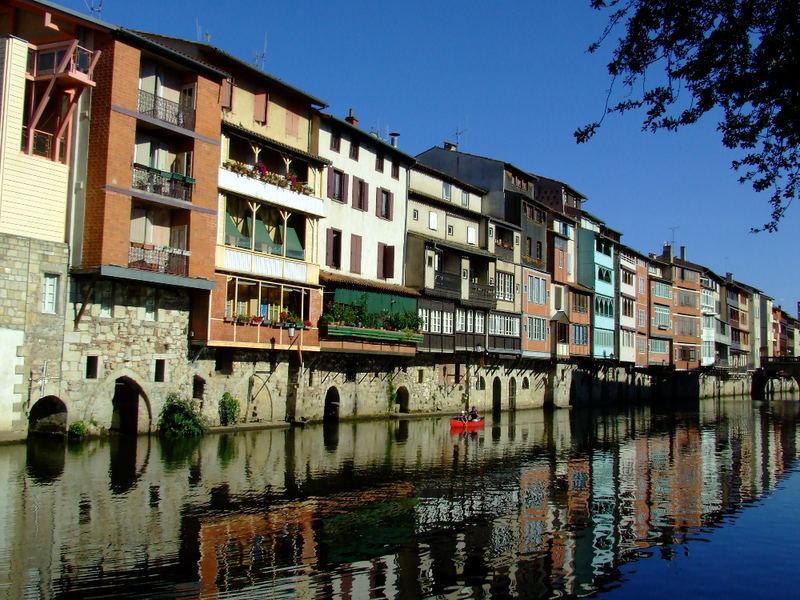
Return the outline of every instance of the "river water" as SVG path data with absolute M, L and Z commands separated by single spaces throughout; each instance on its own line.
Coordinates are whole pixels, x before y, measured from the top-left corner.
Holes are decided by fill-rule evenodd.
M 601 597 L 796 597 L 796 564 L 800 551 L 800 478 L 798 471 L 800 403 L 792 398 L 762 403 L 747 401 L 704 401 L 677 410 L 643 405 L 606 411 L 526 411 L 490 417 L 483 431 L 452 433 L 445 418 L 390 420 L 212 435 L 195 442 L 176 444 L 145 437 L 65 444 L 44 440 L 0 448 L 0 598 L 98 597 L 341 598 L 528 598 L 595 595 Z

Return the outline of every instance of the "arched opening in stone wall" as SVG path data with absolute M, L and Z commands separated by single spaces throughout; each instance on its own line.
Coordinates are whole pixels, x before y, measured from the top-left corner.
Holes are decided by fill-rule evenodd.
M 339 418 L 340 398 L 339 393 L 336 387 L 330 387 L 327 392 L 325 398 L 323 418 L 323 422 L 336 422 Z
M 409 405 L 410 395 L 408 389 L 404 386 L 402 386 L 397 389 L 396 394 L 396 402 L 400 413 L 409 413 Z
M 501 381 L 499 377 L 495 377 L 493 381 L 492 402 L 492 407 L 493 413 L 499 413 L 502 408 L 502 385 Z
M 141 431 L 149 431 L 151 426 L 149 402 L 141 388 L 135 381 L 127 377 L 119 377 L 115 383 L 115 391 L 112 400 L 112 415 L 110 431 L 120 433 L 135 434 Z M 141 398 L 144 410 L 140 412 L 140 398 Z
M 516 380 L 512 377 L 509 382 L 508 399 L 509 406 L 509 410 L 514 411 L 516 408 Z
M 205 379 L 198 375 L 194 375 L 193 380 L 192 397 L 202 402 L 204 398 L 206 384 Z
M 33 406 L 30 411 L 28 419 L 28 429 L 29 433 L 40 434 L 62 434 L 66 432 L 67 424 L 67 410 L 66 406 L 62 400 L 56 396 L 50 395 L 39 399 Z
M 527 390 L 530 388 L 529 381 L 528 377 L 523 377 L 522 384 L 522 390 Z

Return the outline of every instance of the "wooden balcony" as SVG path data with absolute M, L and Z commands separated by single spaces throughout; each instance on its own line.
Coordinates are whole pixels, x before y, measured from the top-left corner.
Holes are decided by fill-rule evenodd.
M 463 304 L 475 307 L 491 309 L 496 308 L 495 286 L 490 284 L 486 284 L 471 282 L 469 284 L 469 294 L 468 298 L 462 300 Z
M 449 298 L 458 299 L 461 297 L 461 281 L 459 273 L 450 273 L 442 271 L 438 271 L 434 273 L 434 283 L 433 288 L 428 288 L 428 291 L 433 293 L 433 295 Z

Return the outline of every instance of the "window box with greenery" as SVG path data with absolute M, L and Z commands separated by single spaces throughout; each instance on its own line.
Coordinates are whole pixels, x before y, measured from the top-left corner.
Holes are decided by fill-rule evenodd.
M 313 189 L 304 182 L 298 180 L 297 174 L 291 173 L 287 176 L 269 171 L 263 163 L 259 162 L 255 165 L 249 165 L 235 161 L 228 160 L 223 163 L 224 168 L 240 176 L 248 177 L 254 179 L 276 186 L 289 189 L 297 193 L 308 195 L 313 195 Z
M 320 328 L 323 336 L 334 337 L 353 337 L 374 340 L 419 343 L 423 342 L 423 337 L 419 332 L 421 321 L 416 312 L 410 311 L 391 313 L 384 312 L 378 313 L 370 313 L 366 311 L 366 303 L 362 302 L 353 305 L 338 303 L 330 303 L 327 307 L 320 320 Z

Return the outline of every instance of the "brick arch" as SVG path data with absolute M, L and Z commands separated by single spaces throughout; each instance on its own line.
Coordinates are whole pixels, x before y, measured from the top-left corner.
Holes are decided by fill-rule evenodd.
M 66 432 L 68 411 L 66 405 L 58 396 L 53 395 L 49 395 L 41 398 L 32 406 L 28 416 L 28 433 L 55 434 L 62 434 Z

